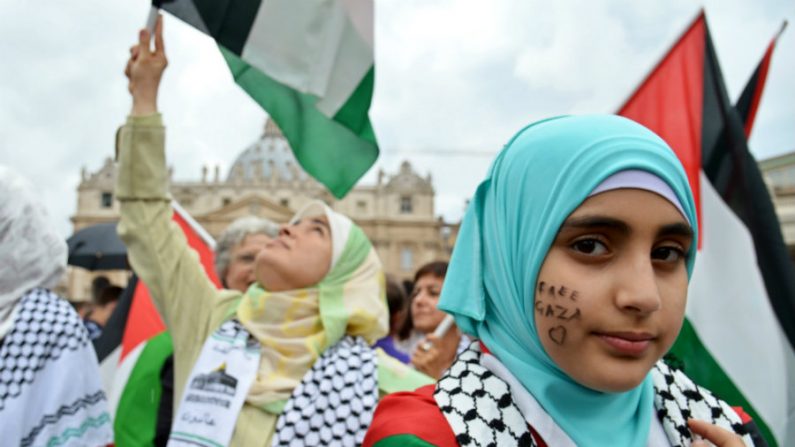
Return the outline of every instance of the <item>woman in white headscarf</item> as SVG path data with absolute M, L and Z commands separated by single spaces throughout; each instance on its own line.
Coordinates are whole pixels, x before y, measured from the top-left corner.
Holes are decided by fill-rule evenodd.
M 101 388 L 97 359 L 81 320 L 69 303 L 48 290 L 59 281 L 65 271 L 67 255 L 66 243 L 54 230 L 39 199 L 35 195 L 29 183 L 6 167 L 0 166 L 0 430 L 5 445 L 66 445 L 97 446 L 112 443 L 112 430 L 105 396 Z

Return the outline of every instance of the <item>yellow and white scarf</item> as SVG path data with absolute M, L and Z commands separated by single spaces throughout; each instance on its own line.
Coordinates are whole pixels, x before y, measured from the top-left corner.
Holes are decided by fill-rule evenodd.
M 268 292 L 255 283 L 245 294 L 234 317 L 260 342 L 261 355 L 258 372 L 246 398 L 248 403 L 276 414 L 280 413 L 283 406 L 303 377 L 323 352 L 346 335 L 361 336 L 371 344 L 388 333 L 389 316 L 385 298 L 385 281 L 381 263 L 370 242 L 361 229 L 344 216 L 335 212 L 318 200 L 311 203 L 296 215 L 293 220 L 325 214 L 329 222 L 332 240 L 332 261 L 328 274 L 314 287 L 282 292 Z

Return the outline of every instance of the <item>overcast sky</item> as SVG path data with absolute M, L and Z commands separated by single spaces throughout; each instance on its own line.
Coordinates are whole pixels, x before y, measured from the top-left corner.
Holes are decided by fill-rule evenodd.
M 795 0 L 648 1 L 424 0 L 376 0 L 376 89 L 371 115 L 381 147 L 380 160 L 362 181 L 373 183 L 378 166 L 392 173 L 407 158 L 423 176 L 431 172 L 437 193 L 437 212 L 450 220 L 459 219 L 465 202 L 484 175 L 493 155 L 522 125 L 547 116 L 571 113 L 613 113 L 704 6 L 732 102 L 736 99 L 783 20 L 795 21 Z M 149 2 L 136 0 L 30 1 L 0 0 L 0 163 L 10 166 L 34 181 L 64 237 L 72 232 L 68 219 L 76 210 L 76 193 L 81 167 L 96 171 L 112 153 L 115 130 L 129 111 L 130 101 L 122 71 L 138 28 L 144 26 Z M 260 135 L 266 114 L 235 85 L 213 41 L 169 15 L 165 21 L 165 41 L 170 62 L 161 91 L 160 105 L 168 130 L 168 157 L 178 180 L 199 179 L 202 165 L 220 164 L 224 174 L 239 153 Z M 758 160 L 795 150 L 795 29 L 789 28 L 778 42 L 750 145 Z

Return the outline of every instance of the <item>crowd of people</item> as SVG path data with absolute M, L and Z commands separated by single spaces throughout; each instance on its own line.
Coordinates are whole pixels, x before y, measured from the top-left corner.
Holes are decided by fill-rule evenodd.
M 357 223 L 320 201 L 310 202 L 283 226 L 252 217 L 232 223 L 218 242 L 215 266 L 222 288 L 209 278 L 179 227 L 172 221 L 163 122 L 156 105 L 160 81 L 167 64 L 160 19 L 151 43 L 148 31 L 142 30 L 125 69 L 134 106 L 118 135 L 116 196 L 120 204 L 119 235 L 127 247 L 130 266 L 147 286 L 173 340 L 173 417 L 156 444 L 215 446 L 488 446 L 601 446 L 760 445 L 762 441 L 745 415 L 661 360 L 682 328 L 689 280 L 697 252 L 697 215 L 687 176 L 673 152 L 663 140 L 637 123 L 615 116 L 568 116 L 539 121 L 520 130 L 498 155 L 467 208 L 450 262 L 427 263 L 417 271 L 409 290 L 387 276 L 371 243 Z M 92 311 L 82 318 L 50 289 L 64 273 L 67 252 L 30 185 L 8 169 L 0 169 L 0 432 L 8 445 L 111 445 L 115 438 L 90 339 L 100 334 L 122 289 L 109 284 L 98 285 Z

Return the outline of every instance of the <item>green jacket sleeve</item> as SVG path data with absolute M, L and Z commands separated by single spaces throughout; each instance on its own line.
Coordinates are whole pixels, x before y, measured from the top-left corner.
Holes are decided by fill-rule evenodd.
M 121 127 L 117 135 L 117 153 L 118 167 L 116 193 L 120 206 L 121 214 L 117 232 L 128 248 L 128 259 L 134 271 L 147 286 L 174 340 L 175 350 L 183 343 L 201 343 L 205 340 L 192 340 L 207 333 L 201 325 L 207 325 L 217 292 L 213 284 L 206 275 L 199 261 L 197 253 L 190 248 L 182 231 L 172 219 L 171 199 L 168 193 L 168 177 L 164 147 L 165 133 L 160 114 L 141 117 L 130 117 L 125 125 Z

